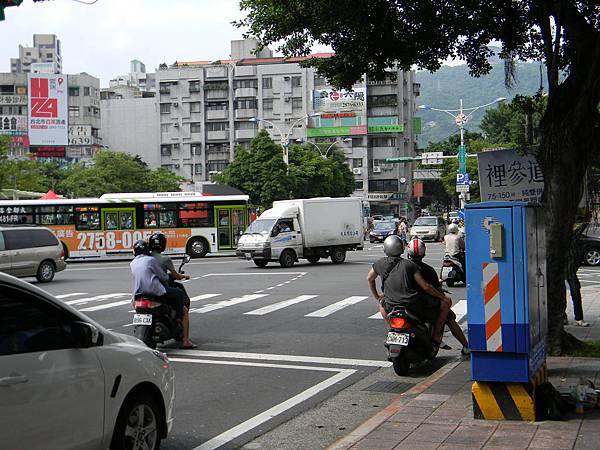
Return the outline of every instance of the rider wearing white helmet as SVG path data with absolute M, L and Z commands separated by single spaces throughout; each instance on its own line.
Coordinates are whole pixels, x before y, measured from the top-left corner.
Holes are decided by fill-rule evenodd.
M 444 324 L 452 303 L 451 299 L 435 288 L 425 280 L 417 264 L 401 257 L 404 249 L 403 243 L 398 235 L 387 236 L 384 242 L 384 250 L 387 256 L 380 259 L 374 263 L 368 274 L 367 279 L 373 297 L 379 302 L 381 316 L 387 320 L 387 315 L 394 306 L 401 305 L 405 307 L 425 321 L 435 324 L 433 340 L 438 348 L 441 342 Z M 383 293 L 379 294 L 375 281 L 379 275 L 382 279 L 382 289 Z
M 464 238 L 460 232 L 457 224 L 453 223 L 447 227 L 448 234 L 444 237 L 445 249 L 445 253 L 450 256 L 457 258 L 462 264 L 464 271 L 465 259 L 464 257 L 465 253 L 465 243 Z

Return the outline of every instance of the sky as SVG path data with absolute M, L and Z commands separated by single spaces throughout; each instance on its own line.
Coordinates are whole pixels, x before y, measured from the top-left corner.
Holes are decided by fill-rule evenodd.
M 61 42 L 64 74 L 86 72 L 101 79 L 101 87 L 107 87 L 110 79 L 129 72 L 129 61 L 136 58 L 145 64 L 147 72 L 154 72 L 161 62 L 171 64 L 178 60 L 207 60 L 228 59 L 230 52 L 230 39 L 241 39 L 244 31 L 231 25 L 231 21 L 240 19 L 244 16 L 239 10 L 239 0 L 98 0 L 94 5 L 87 5 L 71 0 L 53 0 L 40 3 L 24 0 L 20 7 L 10 7 L 5 10 L 6 20 L 0 23 L 0 72 L 10 72 L 10 58 L 18 58 L 18 45 L 31 46 L 33 42 L 33 34 L 56 34 Z

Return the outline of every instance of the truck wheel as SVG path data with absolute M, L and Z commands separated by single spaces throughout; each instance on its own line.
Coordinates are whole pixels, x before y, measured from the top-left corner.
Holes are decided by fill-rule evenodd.
M 288 249 L 289 250 L 284 250 L 281 254 L 279 260 L 280 265 L 284 268 L 292 267 L 295 261 L 295 256 L 293 251 Z
M 186 253 L 192 258 L 201 258 L 205 256 L 208 252 L 209 248 L 207 241 L 203 238 L 192 238 L 188 243 L 186 247 Z
M 344 262 L 346 258 L 346 252 L 344 248 L 338 247 L 334 247 L 330 252 L 330 256 L 332 263 L 336 264 L 340 264 Z
M 269 261 L 265 259 L 253 259 L 254 264 L 258 267 L 262 268 L 266 267 Z
M 310 262 L 308 263 L 314 264 L 318 263 L 319 259 L 320 261 L 320 256 L 316 255 L 317 256 L 312 256 L 305 258 Z

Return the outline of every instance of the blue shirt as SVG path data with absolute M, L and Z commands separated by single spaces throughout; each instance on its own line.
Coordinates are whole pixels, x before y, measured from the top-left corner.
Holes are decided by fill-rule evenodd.
M 164 286 L 168 281 L 168 276 L 161 267 L 157 260 L 153 257 L 148 255 L 137 255 L 130 264 L 132 275 L 132 290 L 133 296 L 144 294 L 148 295 L 161 296 L 167 293 Z

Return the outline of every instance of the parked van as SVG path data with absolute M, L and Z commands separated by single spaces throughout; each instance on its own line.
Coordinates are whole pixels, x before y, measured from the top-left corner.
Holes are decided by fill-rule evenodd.
M 52 281 L 56 272 L 64 270 L 66 266 L 63 247 L 50 229 L 41 227 L 5 227 L 0 227 L 0 271 L 18 277 L 36 277 L 39 282 L 48 282 Z

